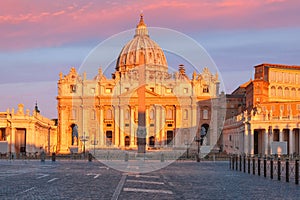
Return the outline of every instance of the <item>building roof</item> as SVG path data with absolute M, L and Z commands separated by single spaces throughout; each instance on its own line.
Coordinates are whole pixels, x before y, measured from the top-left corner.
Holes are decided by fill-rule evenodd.
M 284 69 L 282 68 L 287 69 L 293 69 L 300 70 L 300 66 L 294 65 L 289 65 L 277 64 L 264 63 L 254 66 L 254 68 L 263 66 L 271 68 L 279 68 Z

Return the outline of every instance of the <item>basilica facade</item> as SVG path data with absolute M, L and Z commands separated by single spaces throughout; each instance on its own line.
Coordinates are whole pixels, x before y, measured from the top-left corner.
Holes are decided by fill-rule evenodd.
M 193 143 L 195 134 L 200 133 L 201 127 L 205 132 L 205 140 L 203 145 L 210 149 L 214 147 L 221 132 L 221 121 L 219 117 L 218 109 L 212 109 L 219 105 L 219 84 L 218 75 L 210 72 L 209 68 L 205 67 L 201 73 L 194 72 L 190 78 L 186 73 L 185 66 L 179 65 L 177 72 L 173 73 L 169 72 L 166 56 L 160 46 L 150 38 L 147 27 L 142 16 L 135 30 L 134 37 L 122 49 L 117 59 L 115 70 L 111 78 L 106 77 L 100 67 L 94 79 L 87 79 L 86 73 L 79 74 L 75 68 L 71 68 L 68 74 L 60 74 L 58 85 L 57 107 L 58 111 L 58 152 L 67 153 L 74 150 L 80 152 L 93 148 L 102 149 L 137 149 L 137 133 L 139 117 L 139 108 L 143 103 L 145 119 L 146 143 L 147 150 L 182 147 Z M 141 104 L 139 88 L 143 88 L 144 99 Z

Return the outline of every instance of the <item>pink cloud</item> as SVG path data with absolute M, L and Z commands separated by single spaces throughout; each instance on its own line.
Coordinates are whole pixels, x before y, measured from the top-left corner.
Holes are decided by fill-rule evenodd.
M 111 2 L 87 1 L 40 1 L 36 0 L 31 3 L 13 0 L 0 2 L 0 29 L 1 33 L 0 44 L 0 49 L 3 50 L 50 46 L 54 46 L 75 41 L 98 37 L 102 38 L 126 29 L 134 28 L 138 20 L 138 14 L 142 9 L 145 14 L 146 23 L 150 26 L 160 26 L 188 31 L 199 31 L 207 29 L 226 29 L 273 28 L 290 26 L 295 27 L 299 27 L 298 18 L 299 18 L 297 9 L 300 5 L 297 0 L 270 0 L 266 1 L 256 0 L 245 1 L 241 0 L 191 1 L 181 1 L 177 0 L 169 1 L 164 0 L 142 1 L 133 2 L 120 0 Z

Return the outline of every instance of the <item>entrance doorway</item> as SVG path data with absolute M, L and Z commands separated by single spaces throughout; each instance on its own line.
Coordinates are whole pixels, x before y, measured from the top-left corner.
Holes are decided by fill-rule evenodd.
M 26 153 L 26 129 L 18 129 L 16 130 L 15 145 L 15 149 L 16 153 Z
M 173 145 L 174 141 L 173 143 L 174 136 L 174 132 L 172 131 L 167 131 L 167 145 L 169 146 L 173 146 Z
M 131 137 L 127 136 L 125 138 L 125 147 L 131 146 L 130 145 L 130 138 Z
M 112 144 L 112 131 L 106 131 L 106 146 L 111 146 Z
M 150 147 L 154 147 L 155 145 L 155 140 L 154 136 L 150 136 L 152 137 L 149 137 L 149 145 Z

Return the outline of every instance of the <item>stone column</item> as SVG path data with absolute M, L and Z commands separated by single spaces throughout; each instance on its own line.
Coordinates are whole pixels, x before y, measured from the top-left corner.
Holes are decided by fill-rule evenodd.
M 166 111 L 164 107 L 161 107 L 161 137 L 162 145 L 165 145 L 166 143 L 165 128 L 165 124 L 166 122 L 165 119 L 166 121 L 165 117 L 165 113 Z
M 99 112 L 100 112 L 99 115 L 99 128 L 100 142 L 99 140 L 100 146 L 104 146 L 105 144 L 106 137 L 104 131 L 104 125 L 103 120 L 104 122 L 103 113 L 103 107 L 101 106 L 98 108 L 100 109 Z
M 272 150 L 273 134 L 273 130 L 272 127 L 270 127 L 269 132 L 269 154 L 271 155 L 273 153 Z
M 249 137 L 250 144 L 249 152 L 252 156 L 254 153 L 254 131 L 251 127 L 249 128 L 250 134 L 249 133 L 250 139 Z
M 263 133 L 264 135 L 264 154 L 267 155 L 268 155 L 268 150 L 269 144 L 268 137 L 268 133 L 265 129 Z
M 249 132 L 248 125 L 249 124 L 245 123 L 244 128 L 244 153 L 248 154 L 249 152 L 249 141 L 248 143 L 249 139 Z
M 294 132 L 289 129 L 289 134 L 288 132 L 289 136 L 289 152 L 287 153 L 292 154 L 295 152 L 294 145 L 294 140 L 295 136 L 294 138 Z
M 124 107 L 120 107 L 120 120 L 119 124 L 120 132 L 120 137 L 119 142 L 120 140 L 119 146 L 124 147 L 125 145 L 124 129 Z
M 114 144 L 115 146 L 119 146 L 120 137 L 119 136 L 119 128 L 120 130 L 119 124 L 120 120 L 119 119 L 120 115 L 119 117 L 119 106 L 114 106 L 114 133 L 113 135 L 115 143 Z
M 175 106 L 175 131 L 178 132 L 176 131 L 180 128 L 182 128 L 181 125 L 182 117 L 181 113 L 181 109 L 180 106 Z M 179 139 L 183 137 L 177 135 L 177 133 L 174 134 L 176 134 L 175 146 L 184 146 L 184 141 L 182 141 Z
M 149 144 L 149 139 L 150 133 L 149 128 L 150 124 L 149 126 L 150 123 L 149 118 L 149 106 L 146 106 L 145 119 L 145 125 L 146 133 L 145 137 L 146 143 L 146 150 Z
M 160 134 L 161 126 L 160 110 L 160 106 L 158 105 L 156 105 L 155 108 L 155 136 L 156 140 L 161 141 L 162 139 Z M 156 143 L 155 145 L 157 145 Z
M 283 129 L 279 129 L 279 142 L 283 142 Z
M 130 106 L 130 146 L 136 146 L 135 139 L 135 119 L 134 110 L 134 106 Z

